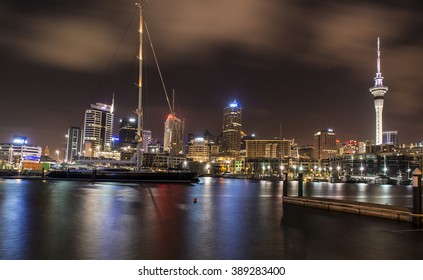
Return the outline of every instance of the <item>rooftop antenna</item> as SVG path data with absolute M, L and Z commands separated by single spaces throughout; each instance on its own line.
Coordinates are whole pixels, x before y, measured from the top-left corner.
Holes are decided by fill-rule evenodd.
M 380 59 L 381 61 L 380 52 L 380 37 L 378 37 L 377 40 L 377 70 L 375 80 L 375 87 L 383 86 L 383 79 L 381 71 L 381 66 Z

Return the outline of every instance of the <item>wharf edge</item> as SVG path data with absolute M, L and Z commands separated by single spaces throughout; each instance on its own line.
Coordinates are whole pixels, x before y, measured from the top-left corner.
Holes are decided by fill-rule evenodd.
M 423 215 L 421 214 L 413 214 L 410 208 L 379 204 L 360 202 L 341 200 L 322 198 L 296 197 L 282 197 L 284 203 L 308 207 L 323 209 L 330 211 L 344 212 L 359 215 L 376 217 L 405 222 L 413 222 L 413 216 L 422 219 Z

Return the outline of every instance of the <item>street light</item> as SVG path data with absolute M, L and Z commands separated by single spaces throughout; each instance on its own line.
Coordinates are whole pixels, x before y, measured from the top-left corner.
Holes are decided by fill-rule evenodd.
M 59 152 L 60 154 L 59 150 L 54 151 L 56 152 L 57 161 L 59 161 Z

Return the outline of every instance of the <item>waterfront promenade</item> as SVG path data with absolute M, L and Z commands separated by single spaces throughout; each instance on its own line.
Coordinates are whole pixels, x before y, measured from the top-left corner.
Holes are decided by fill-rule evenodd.
M 0 259 L 125 259 L 180 259 L 184 260 L 239 259 L 381 259 L 423 259 L 423 231 L 408 223 L 312 208 L 284 203 L 282 195 L 282 182 L 275 182 L 212 178 L 202 178 L 199 184 L 155 184 L 101 183 L 62 181 L 0 180 Z M 323 197 L 368 203 L 388 204 L 408 208 L 412 203 L 411 186 L 384 186 L 353 184 L 312 183 L 304 188 L 304 197 Z M 290 195 L 295 195 L 296 187 L 293 181 L 290 187 Z
M 360 215 L 377 217 L 406 222 L 411 222 L 419 227 L 422 223 L 422 215 L 413 213 L 415 209 L 413 209 L 413 203 L 409 201 L 410 196 L 406 194 L 407 200 L 399 200 L 395 192 L 408 192 L 412 193 L 412 186 L 380 185 L 357 183 L 359 184 L 332 184 L 328 183 L 306 184 L 302 189 L 301 193 L 308 190 L 305 196 L 303 194 L 299 195 L 299 183 L 294 181 L 288 183 L 288 188 L 292 194 L 295 189 L 295 194 L 290 196 L 285 193 L 284 198 L 284 203 L 323 209 L 330 211 L 336 211 L 350 213 Z M 330 190 L 333 186 L 342 188 L 342 194 L 355 193 L 352 197 L 342 195 L 338 195 Z M 388 195 L 372 194 L 375 191 L 384 192 L 388 191 Z

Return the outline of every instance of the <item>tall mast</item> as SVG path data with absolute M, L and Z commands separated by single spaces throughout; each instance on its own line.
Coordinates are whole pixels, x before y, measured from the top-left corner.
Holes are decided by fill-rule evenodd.
M 142 153 L 143 143 L 142 132 L 143 128 L 142 127 L 143 123 L 142 96 L 142 61 L 143 39 L 142 41 L 143 35 L 143 10 L 144 0 L 139 3 L 134 3 L 139 9 L 139 46 L 138 53 L 139 67 L 138 72 L 139 70 L 138 82 L 137 87 L 138 85 L 138 107 L 136 111 L 138 118 L 137 133 L 136 137 L 137 145 L 137 153 L 136 151 L 137 159 L 137 170 L 140 170 L 142 166 Z

